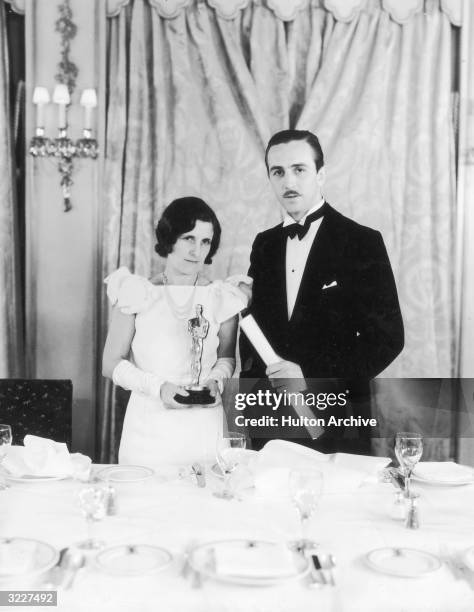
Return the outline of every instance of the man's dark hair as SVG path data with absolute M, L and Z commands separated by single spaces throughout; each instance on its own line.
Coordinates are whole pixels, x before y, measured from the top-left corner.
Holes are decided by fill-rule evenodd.
M 212 264 L 212 258 L 216 252 L 220 243 L 221 227 L 219 222 L 214 212 L 202 199 L 195 197 L 182 197 L 174 200 L 166 207 L 158 223 L 155 231 L 157 242 L 155 250 L 161 257 L 167 257 L 172 251 L 178 237 L 192 230 L 195 226 L 197 220 L 211 223 L 213 227 L 213 235 L 209 252 L 205 260 L 205 264 Z
M 314 134 L 309 131 L 303 130 L 285 130 L 278 132 L 271 137 L 268 143 L 265 154 L 265 162 L 268 174 L 269 173 L 268 160 L 268 153 L 271 147 L 277 145 L 294 141 L 304 141 L 308 143 L 313 150 L 315 158 L 315 163 L 317 171 L 324 166 L 324 157 L 318 138 Z

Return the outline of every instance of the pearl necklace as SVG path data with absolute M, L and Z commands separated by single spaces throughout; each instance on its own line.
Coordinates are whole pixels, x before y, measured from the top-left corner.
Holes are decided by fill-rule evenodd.
M 184 304 L 181 305 L 176 302 L 172 296 L 169 287 L 169 282 L 165 272 L 162 272 L 163 286 L 166 300 L 170 309 L 175 317 L 180 320 L 189 319 L 192 312 L 193 305 L 196 292 L 199 273 L 196 277 L 191 294 Z

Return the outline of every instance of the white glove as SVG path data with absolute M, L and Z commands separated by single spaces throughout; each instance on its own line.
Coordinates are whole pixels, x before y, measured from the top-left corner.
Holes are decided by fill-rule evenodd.
M 224 380 L 232 377 L 236 364 L 236 360 L 233 358 L 218 358 L 207 379 L 208 380 L 216 380 L 220 393 L 224 392 L 223 391 L 224 385 Z
M 160 392 L 161 386 L 164 381 L 159 379 L 158 377 L 151 373 L 146 372 L 137 367 L 127 360 L 121 360 L 114 369 L 112 375 L 112 379 L 114 383 L 128 390 L 134 391 L 155 398 L 160 398 Z

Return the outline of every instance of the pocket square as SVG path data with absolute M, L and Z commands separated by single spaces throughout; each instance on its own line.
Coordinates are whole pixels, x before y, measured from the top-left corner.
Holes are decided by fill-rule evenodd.
M 322 291 L 323 290 L 337 286 L 338 284 L 336 280 L 335 280 L 328 284 L 324 284 L 322 287 Z

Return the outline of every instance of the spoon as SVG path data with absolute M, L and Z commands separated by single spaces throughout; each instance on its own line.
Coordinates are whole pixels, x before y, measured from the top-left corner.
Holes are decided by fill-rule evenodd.
M 66 577 L 62 585 L 65 590 L 71 589 L 77 573 L 85 564 L 85 557 L 83 553 L 79 551 L 75 550 L 68 550 L 63 558 L 62 565 L 66 574 Z

